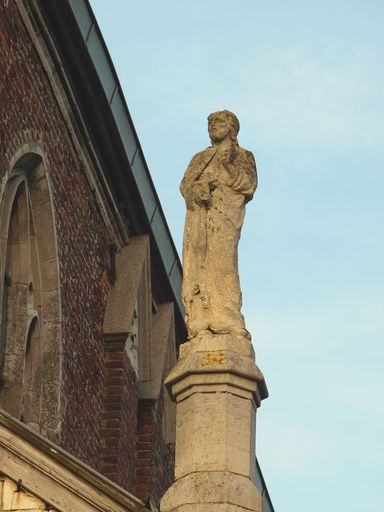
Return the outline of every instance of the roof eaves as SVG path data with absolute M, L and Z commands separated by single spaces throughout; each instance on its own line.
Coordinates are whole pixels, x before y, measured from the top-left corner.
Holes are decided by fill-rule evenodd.
M 158 197 L 136 132 L 113 64 L 88 0 L 68 0 L 69 4 L 99 79 L 108 102 L 128 160 L 130 164 L 135 182 L 140 193 L 155 242 L 157 246 L 175 298 L 182 315 L 184 311 L 181 299 L 182 270 L 180 261 L 173 241 Z

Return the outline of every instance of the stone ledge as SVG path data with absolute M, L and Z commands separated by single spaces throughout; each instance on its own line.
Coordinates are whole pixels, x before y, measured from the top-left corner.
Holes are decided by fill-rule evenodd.
M 172 390 L 172 394 L 177 400 L 177 395 L 196 384 L 200 385 L 200 392 L 204 391 L 201 387 L 205 383 L 210 385 L 227 383 L 245 391 L 252 391 L 258 406 L 262 400 L 268 397 L 268 390 L 262 373 L 255 363 L 253 350 L 249 341 L 244 338 L 234 337 L 227 335 L 211 336 L 196 338 L 186 343 L 180 347 L 180 355 L 179 360 L 164 382 Z
M 257 385 L 255 382 L 236 376 L 229 374 L 208 374 L 204 375 L 200 374 L 190 375 L 184 379 L 174 384 L 172 390 L 178 403 L 196 393 L 229 393 L 237 396 L 241 398 L 252 400 L 256 394 L 259 399 L 259 395 Z

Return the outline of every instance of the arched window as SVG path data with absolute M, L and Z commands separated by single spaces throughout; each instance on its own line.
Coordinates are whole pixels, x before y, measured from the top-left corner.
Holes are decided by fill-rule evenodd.
M 0 261 L 2 289 L 0 295 L 0 406 L 14 416 L 54 440 L 58 436 L 61 370 L 61 324 L 58 267 L 54 222 L 49 185 L 42 158 L 38 154 L 28 153 L 19 159 L 11 171 L 2 196 L 0 214 Z

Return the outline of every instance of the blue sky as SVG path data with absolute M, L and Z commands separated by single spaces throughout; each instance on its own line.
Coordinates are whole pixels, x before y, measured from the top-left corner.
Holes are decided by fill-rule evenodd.
M 185 206 L 177 188 L 189 161 L 196 152 L 210 145 L 205 126 L 208 113 L 226 108 L 236 113 L 240 120 L 239 144 L 255 153 L 260 183 L 253 201 L 249 203 L 239 253 L 245 318 L 251 331 L 259 365 L 265 375 L 271 395 L 258 412 L 257 429 L 257 453 L 276 511 L 297 512 L 335 510 L 362 511 L 381 507 L 384 468 L 384 269 L 384 143 L 384 2 L 377 0 L 290 1 L 228 0 L 141 2 L 90 0 L 115 65 L 157 190 L 177 247 L 181 248 Z

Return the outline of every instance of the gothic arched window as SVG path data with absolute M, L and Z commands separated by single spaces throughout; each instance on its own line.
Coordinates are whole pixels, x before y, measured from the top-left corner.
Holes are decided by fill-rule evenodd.
M 61 343 L 60 304 L 55 230 L 49 185 L 42 158 L 36 154 L 28 153 L 19 159 L 9 175 L 2 197 L 0 215 L 0 261 L 2 290 L 0 296 L 0 407 L 33 428 L 53 439 L 58 435 L 59 417 L 60 361 Z

